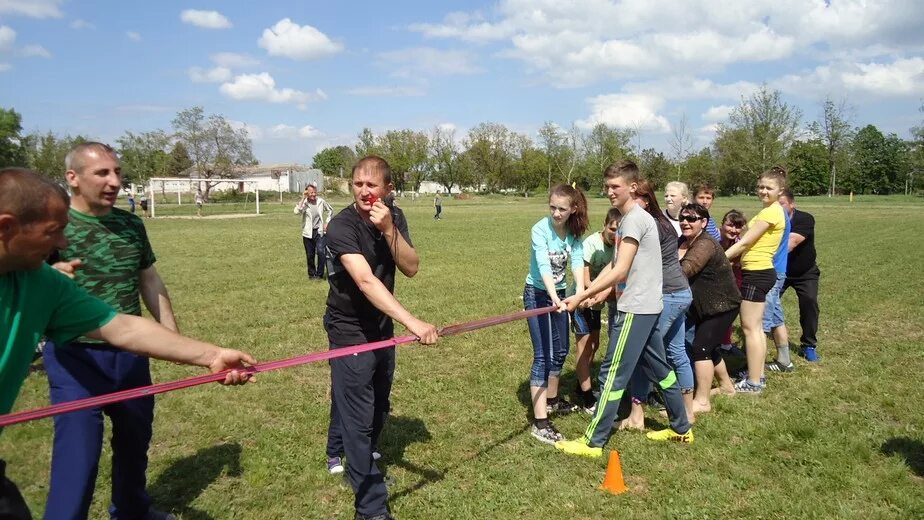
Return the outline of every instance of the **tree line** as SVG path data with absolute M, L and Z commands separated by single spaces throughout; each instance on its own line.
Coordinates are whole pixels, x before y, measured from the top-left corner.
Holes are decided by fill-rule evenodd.
M 917 193 L 922 190 L 921 173 L 924 168 L 924 122 L 910 129 L 910 140 L 884 133 L 874 125 L 856 126 L 849 103 L 825 98 L 815 119 L 805 120 L 800 109 L 784 101 L 779 91 L 763 86 L 750 96 L 743 97 L 717 129 L 712 143 L 698 150 L 685 115 L 673 127 L 667 152 L 641 146 L 640 129 L 619 129 L 600 123 L 587 130 L 545 122 L 534 137 L 519 133 L 498 122 L 481 122 L 462 136 L 452 127 L 438 126 L 428 130 L 400 129 L 377 134 L 364 127 L 354 143 L 324 148 L 313 157 L 313 166 L 331 177 L 348 175 L 357 158 L 373 153 L 384 157 L 393 168 L 395 185 L 398 190 L 418 191 L 424 181 L 436 182 L 449 194 L 460 189 L 488 192 L 542 193 L 552 184 L 564 182 L 595 192 L 602 184 L 602 172 L 607 165 L 623 159 L 633 159 L 657 187 L 676 179 L 692 185 L 708 184 L 725 194 L 751 192 L 757 174 L 777 164 L 788 168 L 792 190 L 802 195 Z M 221 114 L 208 114 L 199 106 L 177 112 L 169 131 L 126 132 L 116 141 L 126 181 L 141 182 L 151 177 L 167 177 L 185 174 L 200 178 L 232 178 L 240 176 L 246 167 L 256 164 L 250 137 L 245 128 L 236 128 Z M 73 144 L 86 140 L 84 136 L 57 136 L 50 132 L 22 135 L 21 117 L 14 109 L 0 109 L 0 165 L 26 166 L 59 178 L 63 171 L 64 155 Z

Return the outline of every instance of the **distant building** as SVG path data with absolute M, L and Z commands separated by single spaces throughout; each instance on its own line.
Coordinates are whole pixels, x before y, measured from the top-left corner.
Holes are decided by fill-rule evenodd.
M 212 190 L 224 191 L 230 189 L 235 189 L 242 193 L 257 189 L 265 191 L 281 191 L 293 193 L 301 193 L 308 184 L 314 184 L 320 192 L 324 192 L 324 176 L 321 170 L 298 164 L 262 164 L 254 166 L 238 168 L 240 173 L 231 179 L 227 178 L 221 180 L 235 180 L 248 182 L 223 182 L 213 186 Z M 165 181 L 162 189 L 169 192 L 186 191 L 195 191 L 200 187 L 187 179 L 194 178 L 202 178 L 193 167 L 183 171 L 176 180 Z

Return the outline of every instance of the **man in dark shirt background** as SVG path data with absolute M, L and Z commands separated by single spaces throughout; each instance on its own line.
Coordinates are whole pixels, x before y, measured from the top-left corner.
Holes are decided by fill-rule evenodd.
M 815 220 L 811 214 L 796 209 L 794 196 L 789 189 L 784 189 L 779 199 L 780 203 L 791 218 L 791 229 L 788 247 L 789 251 L 787 277 L 782 289 L 783 293 L 789 286 L 795 290 L 798 298 L 800 317 L 800 324 L 802 329 L 800 355 L 810 362 L 818 362 L 818 356 L 816 351 L 819 314 L 818 296 L 820 272 L 816 262 L 816 251 L 814 243 L 814 234 Z
M 401 323 L 424 344 L 435 344 L 438 335 L 436 327 L 417 318 L 404 308 L 393 294 L 396 267 L 407 277 L 415 276 L 419 267 L 419 257 L 411 242 L 406 220 L 401 210 L 386 202 L 393 189 L 390 166 L 383 158 L 367 155 L 353 167 L 351 187 L 355 203 L 340 211 L 330 222 L 326 236 L 330 287 L 324 321 L 331 349 L 391 339 L 394 335 L 392 319 Z M 355 493 L 356 519 L 383 520 L 392 518 L 387 506 L 387 493 L 383 476 L 372 456 L 390 408 L 389 398 L 395 366 L 395 351 L 393 347 L 331 359 L 332 398 L 330 436 L 341 437 L 346 460 L 347 477 Z

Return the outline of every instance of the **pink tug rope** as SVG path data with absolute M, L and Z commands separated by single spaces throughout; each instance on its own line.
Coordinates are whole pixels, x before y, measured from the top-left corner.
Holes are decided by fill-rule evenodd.
M 96 396 L 0 416 L 0 427 L 12 425 L 85 409 L 102 407 L 106 405 L 142 397 L 224 380 L 230 370 L 218 372 Z M 256 374 L 381 349 L 418 341 L 417 337 L 411 334 L 386 340 L 318 352 L 236 369 L 237 371 L 250 374 Z M 521 311 L 448 326 L 439 330 L 439 336 L 450 336 L 549 313 L 556 310 L 555 306 Z

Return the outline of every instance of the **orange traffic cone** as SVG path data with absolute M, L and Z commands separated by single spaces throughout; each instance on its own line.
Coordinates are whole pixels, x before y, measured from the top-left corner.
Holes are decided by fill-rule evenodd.
M 617 450 L 611 450 L 609 456 L 607 469 L 605 477 L 600 489 L 607 491 L 613 494 L 621 494 L 628 490 L 624 481 L 619 454 Z

